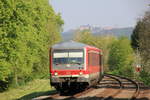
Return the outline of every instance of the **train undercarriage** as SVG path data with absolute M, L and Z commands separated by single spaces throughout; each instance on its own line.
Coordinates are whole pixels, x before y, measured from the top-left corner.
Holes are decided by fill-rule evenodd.
M 51 86 L 53 86 L 57 89 L 56 90 L 60 92 L 60 94 L 65 94 L 69 92 L 69 93 L 72 92 L 78 91 L 78 92 L 86 89 L 92 86 L 95 86 L 99 82 L 101 78 L 96 77 L 92 79 L 83 77 L 72 77 L 74 78 L 70 77 L 60 77 L 62 78 L 58 77 L 53 77 L 51 81 Z
M 74 82 L 63 82 L 61 83 L 53 83 L 53 85 L 56 89 L 56 90 L 60 92 L 60 94 L 72 93 L 77 91 L 81 91 L 87 88 L 88 88 L 89 84 L 86 82 L 80 82 L 82 83 Z

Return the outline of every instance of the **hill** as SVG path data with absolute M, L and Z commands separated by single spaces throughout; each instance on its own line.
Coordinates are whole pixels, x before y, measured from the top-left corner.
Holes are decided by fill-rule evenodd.
M 87 29 L 91 30 L 91 31 L 93 34 L 94 35 L 102 36 L 101 35 L 103 36 L 108 35 L 113 35 L 118 37 L 123 36 L 129 37 L 129 39 L 131 35 L 134 28 L 132 27 L 119 28 L 107 27 L 102 28 L 100 27 L 86 26 L 80 26 L 80 27 L 76 29 L 72 29 L 68 31 L 62 33 L 63 40 L 69 40 L 73 39 L 73 38 L 75 34 L 76 30 L 80 30 L 81 31 Z

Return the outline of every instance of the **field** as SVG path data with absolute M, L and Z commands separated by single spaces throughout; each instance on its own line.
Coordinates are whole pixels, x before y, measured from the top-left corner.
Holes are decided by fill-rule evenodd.
M 19 87 L 15 89 L 9 89 L 8 91 L 1 93 L 0 94 L 0 99 L 3 100 L 30 100 L 35 97 L 43 95 L 47 95 L 51 93 L 51 92 L 55 92 L 55 91 L 54 89 L 50 87 L 49 82 L 49 80 L 47 79 L 39 79 L 35 80 L 31 82 L 30 81 L 27 85 Z

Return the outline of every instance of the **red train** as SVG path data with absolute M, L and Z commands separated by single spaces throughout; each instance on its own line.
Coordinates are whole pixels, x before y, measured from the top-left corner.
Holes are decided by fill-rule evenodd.
M 60 93 L 67 91 L 71 89 L 85 88 L 85 87 L 94 85 L 99 82 L 101 78 L 103 73 L 102 56 L 102 50 L 99 49 L 95 47 L 80 43 L 72 41 L 67 41 L 69 42 L 63 42 L 53 45 L 50 51 L 50 84 L 56 88 L 56 90 L 62 92 Z

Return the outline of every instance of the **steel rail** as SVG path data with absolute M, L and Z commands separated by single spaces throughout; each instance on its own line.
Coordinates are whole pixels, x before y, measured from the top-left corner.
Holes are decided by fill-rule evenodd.
M 135 100 L 136 98 L 139 94 L 140 89 L 139 84 L 131 79 L 121 76 L 117 75 L 109 74 L 105 74 L 106 76 L 110 76 L 108 75 L 113 76 L 114 76 L 119 78 L 127 80 L 133 83 L 136 87 L 136 89 L 132 97 L 131 96 L 131 100 Z
M 111 78 L 117 81 L 118 82 L 120 87 L 118 91 L 114 94 L 109 96 L 109 97 L 101 99 L 104 100 L 112 100 L 112 97 L 118 95 L 116 94 L 120 93 L 121 89 L 122 91 L 123 86 L 122 82 L 117 78 L 112 75 L 104 74 L 104 76 Z

